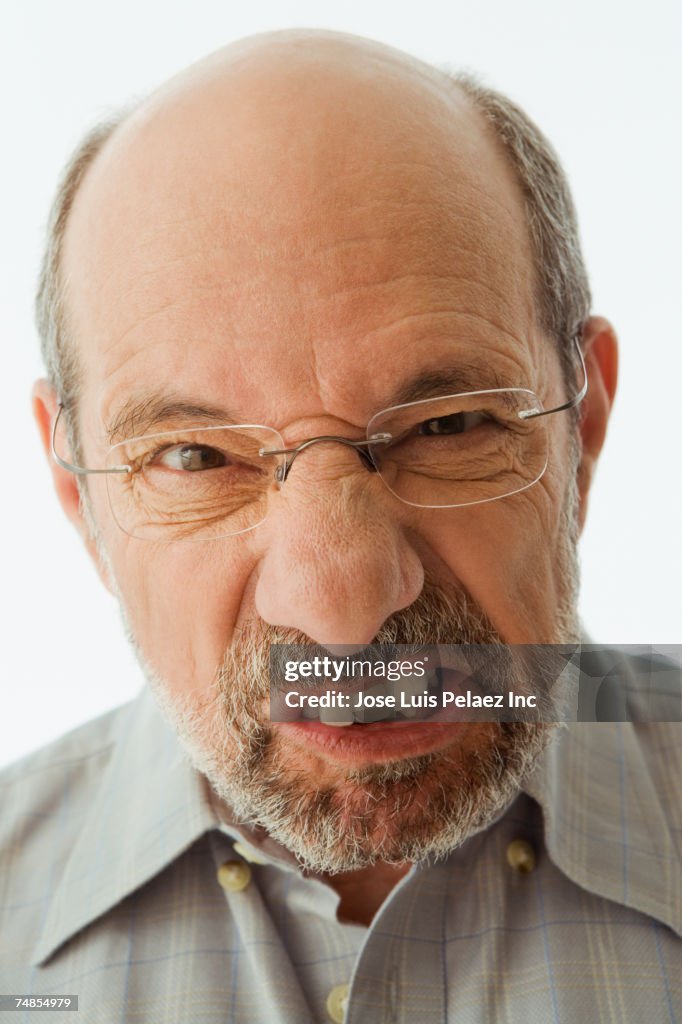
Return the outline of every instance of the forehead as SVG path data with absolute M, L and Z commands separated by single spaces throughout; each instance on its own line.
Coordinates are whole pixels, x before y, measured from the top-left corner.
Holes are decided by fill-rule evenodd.
M 238 82 L 205 81 L 144 111 L 129 123 L 100 156 L 82 186 L 67 231 L 64 261 L 69 313 L 79 350 L 88 414 L 102 424 L 130 399 L 164 391 L 279 426 L 301 417 L 327 414 L 358 422 L 389 402 L 401 382 L 446 362 L 490 366 L 491 379 L 506 375 L 522 384 L 533 358 L 528 343 L 534 332 L 534 276 L 520 192 L 511 171 L 485 126 L 461 99 L 446 96 L 438 82 L 406 83 L 390 69 L 375 73 L 371 88 L 364 76 L 320 78 L 313 98 L 302 70 L 286 66 L 275 82 L 242 70 Z

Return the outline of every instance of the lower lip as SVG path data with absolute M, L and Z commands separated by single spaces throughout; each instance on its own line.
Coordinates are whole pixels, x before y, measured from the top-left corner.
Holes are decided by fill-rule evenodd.
M 342 727 L 326 725 L 316 721 L 272 724 L 281 736 L 288 736 L 298 746 L 313 747 L 326 754 L 331 760 L 346 764 L 371 763 L 401 759 L 427 754 L 452 745 L 460 739 L 467 723 L 455 723 L 441 724 L 430 722 L 405 723 L 401 722 L 358 724 Z

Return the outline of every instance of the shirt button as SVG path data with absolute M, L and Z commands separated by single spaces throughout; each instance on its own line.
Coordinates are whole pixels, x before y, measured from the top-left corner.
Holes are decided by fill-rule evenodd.
M 536 857 L 534 849 L 527 841 L 520 839 L 516 839 L 509 844 L 506 851 L 506 858 L 509 865 L 516 871 L 523 874 L 529 873 L 533 871 L 536 865 Z
M 338 985 L 331 989 L 327 999 L 326 1008 L 330 1019 L 336 1024 L 343 1024 L 345 1017 L 348 1002 L 349 992 L 349 984 Z
M 241 861 L 227 861 L 221 865 L 217 873 L 218 882 L 226 892 L 238 892 L 244 890 L 250 883 L 252 874 L 251 869 L 248 864 Z

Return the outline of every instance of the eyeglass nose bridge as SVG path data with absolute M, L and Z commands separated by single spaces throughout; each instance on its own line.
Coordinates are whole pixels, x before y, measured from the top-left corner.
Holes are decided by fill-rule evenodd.
M 260 457 L 275 456 L 284 456 L 284 461 L 279 464 L 275 472 L 275 479 L 280 486 L 286 481 L 294 461 L 301 452 L 312 445 L 322 442 L 332 442 L 339 443 L 356 450 L 361 461 L 370 472 L 378 472 L 378 467 L 370 451 L 366 450 L 368 445 L 381 444 L 388 444 L 392 439 L 392 435 L 385 433 L 370 436 L 367 440 L 356 441 L 338 435 L 322 435 L 307 439 L 295 447 L 282 449 L 259 449 Z

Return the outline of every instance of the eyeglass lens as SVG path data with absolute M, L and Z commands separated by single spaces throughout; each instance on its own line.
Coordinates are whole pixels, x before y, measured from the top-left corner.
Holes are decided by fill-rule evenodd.
M 523 490 L 541 477 L 548 461 L 545 419 L 521 419 L 518 412 L 530 408 L 541 408 L 539 401 L 530 391 L 519 389 L 438 398 L 385 410 L 369 421 L 367 437 L 390 434 L 389 443 L 368 444 L 369 452 L 386 486 L 402 501 L 420 507 L 456 507 L 494 500 Z M 133 536 L 155 540 L 187 538 L 202 540 L 249 531 L 265 520 L 273 490 L 277 490 L 276 471 L 283 456 L 261 455 L 262 449 L 280 449 L 285 446 L 278 432 L 268 427 L 241 426 L 180 429 L 122 442 L 110 450 L 106 465 L 131 465 L 132 473 L 110 475 L 106 478 L 112 512 L 121 529 Z

